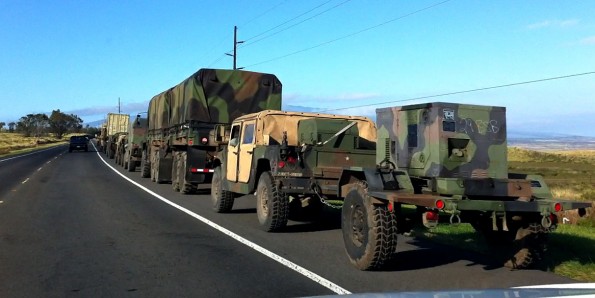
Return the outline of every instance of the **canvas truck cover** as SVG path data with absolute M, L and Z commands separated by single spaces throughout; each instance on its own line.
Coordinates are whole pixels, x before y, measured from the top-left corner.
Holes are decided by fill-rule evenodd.
M 390 148 L 390 158 L 399 168 L 408 169 L 410 175 L 430 177 L 457 178 L 508 178 L 506 127 L 506 109 L 502 107 L 435 102 L 432 103 L 377 109 L 378 139 L 379 144 L 378 148 Z
M 127 132 L 128 130 L 129 124 L 129 120 L 130 116 L 127 114 L 122 114 L 108 113 L 107 118 L 106 129 L 107 127 L 107 135 L 113 135 L 117 133 L 123 132 Z
M 366 117 L 356 116 L 349 116 L 317 113 L 295 112 L 288 112 L 273 110 L 267 110 L 257 113 L 246 115 L 237 119 L 237 121 L 255 119 L 257 118 L 256 145 L 268 145 L 274 142 L 279 144 L 282 142 L 283 132 L 287 131 L 287 141 L 289 146 L 298 146 L 298 123 L 300 120 L 317 118 L 318 119 L 336 119 L 352 121 L 356 122 L 360 137 L 374 143 L 376 142 L 376 128 L 374 122 L 370 119 Z
M 149 107 L 149 129 L 159 129 L 192 121 L 198 121 L 210 123 L 231 123 L 234 119 L 243 115 L 269 109 L 281 110 L 281 98 L 282 86 L 276 75 L 237 70 L 201 69 L 187 79 L 170 89 L 154 97 L 151 101 Z

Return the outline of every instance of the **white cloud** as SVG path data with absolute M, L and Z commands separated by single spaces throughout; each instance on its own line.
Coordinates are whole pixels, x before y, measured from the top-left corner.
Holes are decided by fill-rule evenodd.
M 581 21 L 578 19 L 569 19 L 565 20 L 547 20 L 531 24 L 526 27 L 527 29 L 532 30 L 540 29 L 545 28 L 551 27 L 552 28 L 564 28 L 578 25 Z
M 589 36 L 591 37 L 587 37 L 580 40 L 579 43 L 583 45 L 595 45 L 595 36 Z

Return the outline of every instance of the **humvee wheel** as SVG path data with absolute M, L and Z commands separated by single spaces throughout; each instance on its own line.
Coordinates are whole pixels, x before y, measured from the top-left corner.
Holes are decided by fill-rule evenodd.
M 513 243 L 513 255 L 505 262 L 504 266 L 513 269 L 522 269 L 530 267 L 536 263 L 542 258 L 546 248 L 548 234 L 542 230 L 541 224 L 533 223 L 520 228 L 517 231 L 515 239 Z
M 353 183 L 345 198 L 342 211 L 342 232 L 346 251 L 351 263 L 361 270 L 372 270 L 379 269 L 394 259 L 396 255 L 397 233 L 396 215 L 388 210 L 386 206 L 374 205 L 368 195 L 368 190 L 364 183 Z
M 221 168 L 219 167 L 215 169 L 212 181 L 211 194 L 212 207 L 215 212 L 219 213 L 223 213 L 228 212 L 232 209 L 234 202 L 234 197 L 232 192 L 227 191 L 223 190 L 222 186 L 222 182 Z
M 275 232 L 285 227 L 287 223 L 289 211 L 289 200 L 285 193 L 279 190 L 273 179 L 272 175 L 268 172 L 263 172 L 260 176 L 257 187 L 256 195 L 257 201 L 257 216 L 262 229 L 268 232 Z
M 150 178 L 151 170 L 150 163 L 148 162 L 147 161 L 146 151 L 143 150 L 141 160 L 141 164 L 140 166 L 141 170 L 140 170 L 142 179 L 143 178 Z

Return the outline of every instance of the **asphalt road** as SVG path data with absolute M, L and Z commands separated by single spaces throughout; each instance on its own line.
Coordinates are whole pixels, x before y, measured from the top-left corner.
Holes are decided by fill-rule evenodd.
M 218 214 L 211 211 L 207 185 L 201 194 L 185 195 L 172 192 L 170 184 L 156 184 L 140 177 L 140 172 L 128 173 L 101 154 L 94 152 L 68 152 L 65 146 L 22 157 L 0 161 L 0 297 L 104 296 L 249 297 L 288 297 L 370 292 L 503 288 L 515 286 L 575 282 L 569 279 L 538 270 L 510 271 L 489 257 L 402 236 L 399 240 L 399 259 L 394 267 L 382 272 L 362 272 L 352 266 L 345 255 L 339 221 L 330 219 L 324 224 L 293 222 L 283 233 L 266 233 L 258 229 L 254 197 L 248 196 L 237 199 L 232 214 Z

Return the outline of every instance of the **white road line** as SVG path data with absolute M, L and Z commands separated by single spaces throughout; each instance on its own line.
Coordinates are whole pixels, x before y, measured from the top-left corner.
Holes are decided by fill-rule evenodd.
M 57 148 L 56 147 L 52 147 L 52 148 L 45 149 L 43 150 L 37 151 L 27 154 L 13 157 L 1 160 L 0 159 L 0 163 L 3 162 L 10 160 L 19 158 L 35 154 L 46 151 L 53 149 Z
M 319 275 L 296 264 L 264 248 L 221 226 L 183 207 L 172 202 L 143 186 L 124 175 L 107 163 L 97 151 L 97 155 L 103 162 L 103 163 L 123 178 L 151 195 L 177 209 L 193 217 L 245 245 L 276 261 L 289 268 L 338 294 L 351 294 L 351 292 L 328 280 Z M 92 144 L 96 151 L 95 145 Z
M 24 184 L 29 181 L 30 178 L 27 178 L 21 183 Z
M 42 167 L 41 167 L 37 169 L 37 173 L 38 172 L 42 170 Z

